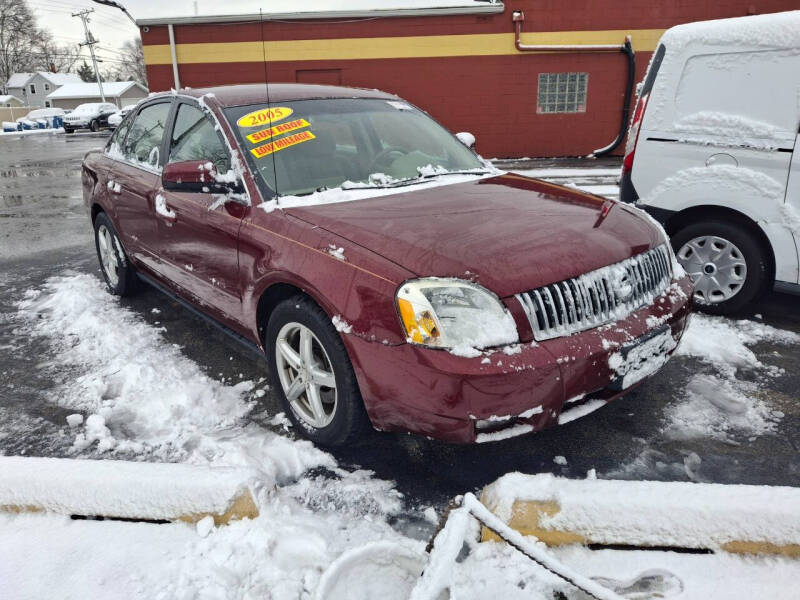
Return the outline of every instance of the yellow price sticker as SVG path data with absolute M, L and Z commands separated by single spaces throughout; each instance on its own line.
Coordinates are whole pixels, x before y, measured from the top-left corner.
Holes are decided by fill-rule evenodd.
M 247 128 L 261 126 L 273 123 L 287 118 L 293 114 L 293 109 L 289 107 L 273 107 L 256 110 L 243 116 L 236 122 L 238 126 Z
M 251 143 L 256 144 L 277 136 L 310 126 L 309 122 L 301 118 L 284 123 L 250 134 L 246 136 Z
M 314 134 L 307 130 L 267 143 L 252 149 L 251 152 L 256 158 L 261 158 L 290 147 L 315 139 Z

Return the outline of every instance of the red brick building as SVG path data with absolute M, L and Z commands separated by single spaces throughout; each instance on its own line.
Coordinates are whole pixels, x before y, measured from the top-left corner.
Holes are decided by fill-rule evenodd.
M 640 81 L 662 32 L 673 25 L 701 20 L 797 9 L 799 0 L 625 0 L 507 0 L 503 2 L 465 0 L 458 6 L 443 7 L 435 0 L 426 8 L 299 12 L 293 3 L 262 3 L 269 7 L 282 4 L 286 10 L 235 15 L 171 17 L 145 16 L 139 19 L 150 87 L 154 92 L 180 86 L 199 87 L 254 82 L 306 82 L 377 88 L 396 93 L 426 110 L 452 131 L 469 131 L 477 135 L 479 151 L 487 157 L 560 156 L 584 155 L 613 142 L 620 131 L 629 76 L 629 59 L 622 47 L 628 35 L 635 54 L 635 82 Z M 516 26 L 521 30 L 519 44 L 540 46 L 534 51 L 516 45 Z M 590 51 L 577 45 L 609 46 Z M 561 49 L 542 49 L 557 44 Z

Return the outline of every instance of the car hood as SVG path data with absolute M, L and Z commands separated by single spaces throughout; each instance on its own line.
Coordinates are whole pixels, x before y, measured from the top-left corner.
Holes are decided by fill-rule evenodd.
M 513 174 L 350 202 L 286 208 L 286 212 L 370 250 L 420 276 L 458 277 L 476 281 L 503 297 L 582 274 L 620 261 L 663 243 L 661 233 L 635 209 L 572 189 Z

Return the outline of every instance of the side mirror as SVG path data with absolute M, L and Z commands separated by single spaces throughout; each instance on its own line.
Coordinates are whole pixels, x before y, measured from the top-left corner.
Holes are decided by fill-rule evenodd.
M 212 161 L 207 160 L 193 160 L 170 163 L 163 168 L 162 177 L 162 185 L 165 190 L 185 192 L 206 193 L 243 193 L 243 187 L 240 181 L 230 179 L 228 174 L 220 175 Z
M 469 148 L 474 149 L 476 143 L 476 139 L 474 135 L 468 132 L 461 132 L 456 134 L 457 139 L 463 144 Z

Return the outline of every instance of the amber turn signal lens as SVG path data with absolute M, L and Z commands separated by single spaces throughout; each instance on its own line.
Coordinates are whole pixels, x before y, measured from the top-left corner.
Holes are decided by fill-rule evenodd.
M 427 309 L 417 318 L 412 303 L 405 299 L 399 298 L 397 301 L 401 317 L 407 333 L 408 339 L 416 343 L 425 343 L 432 339 L 438 338 L 440 334 L 433 317 Z

